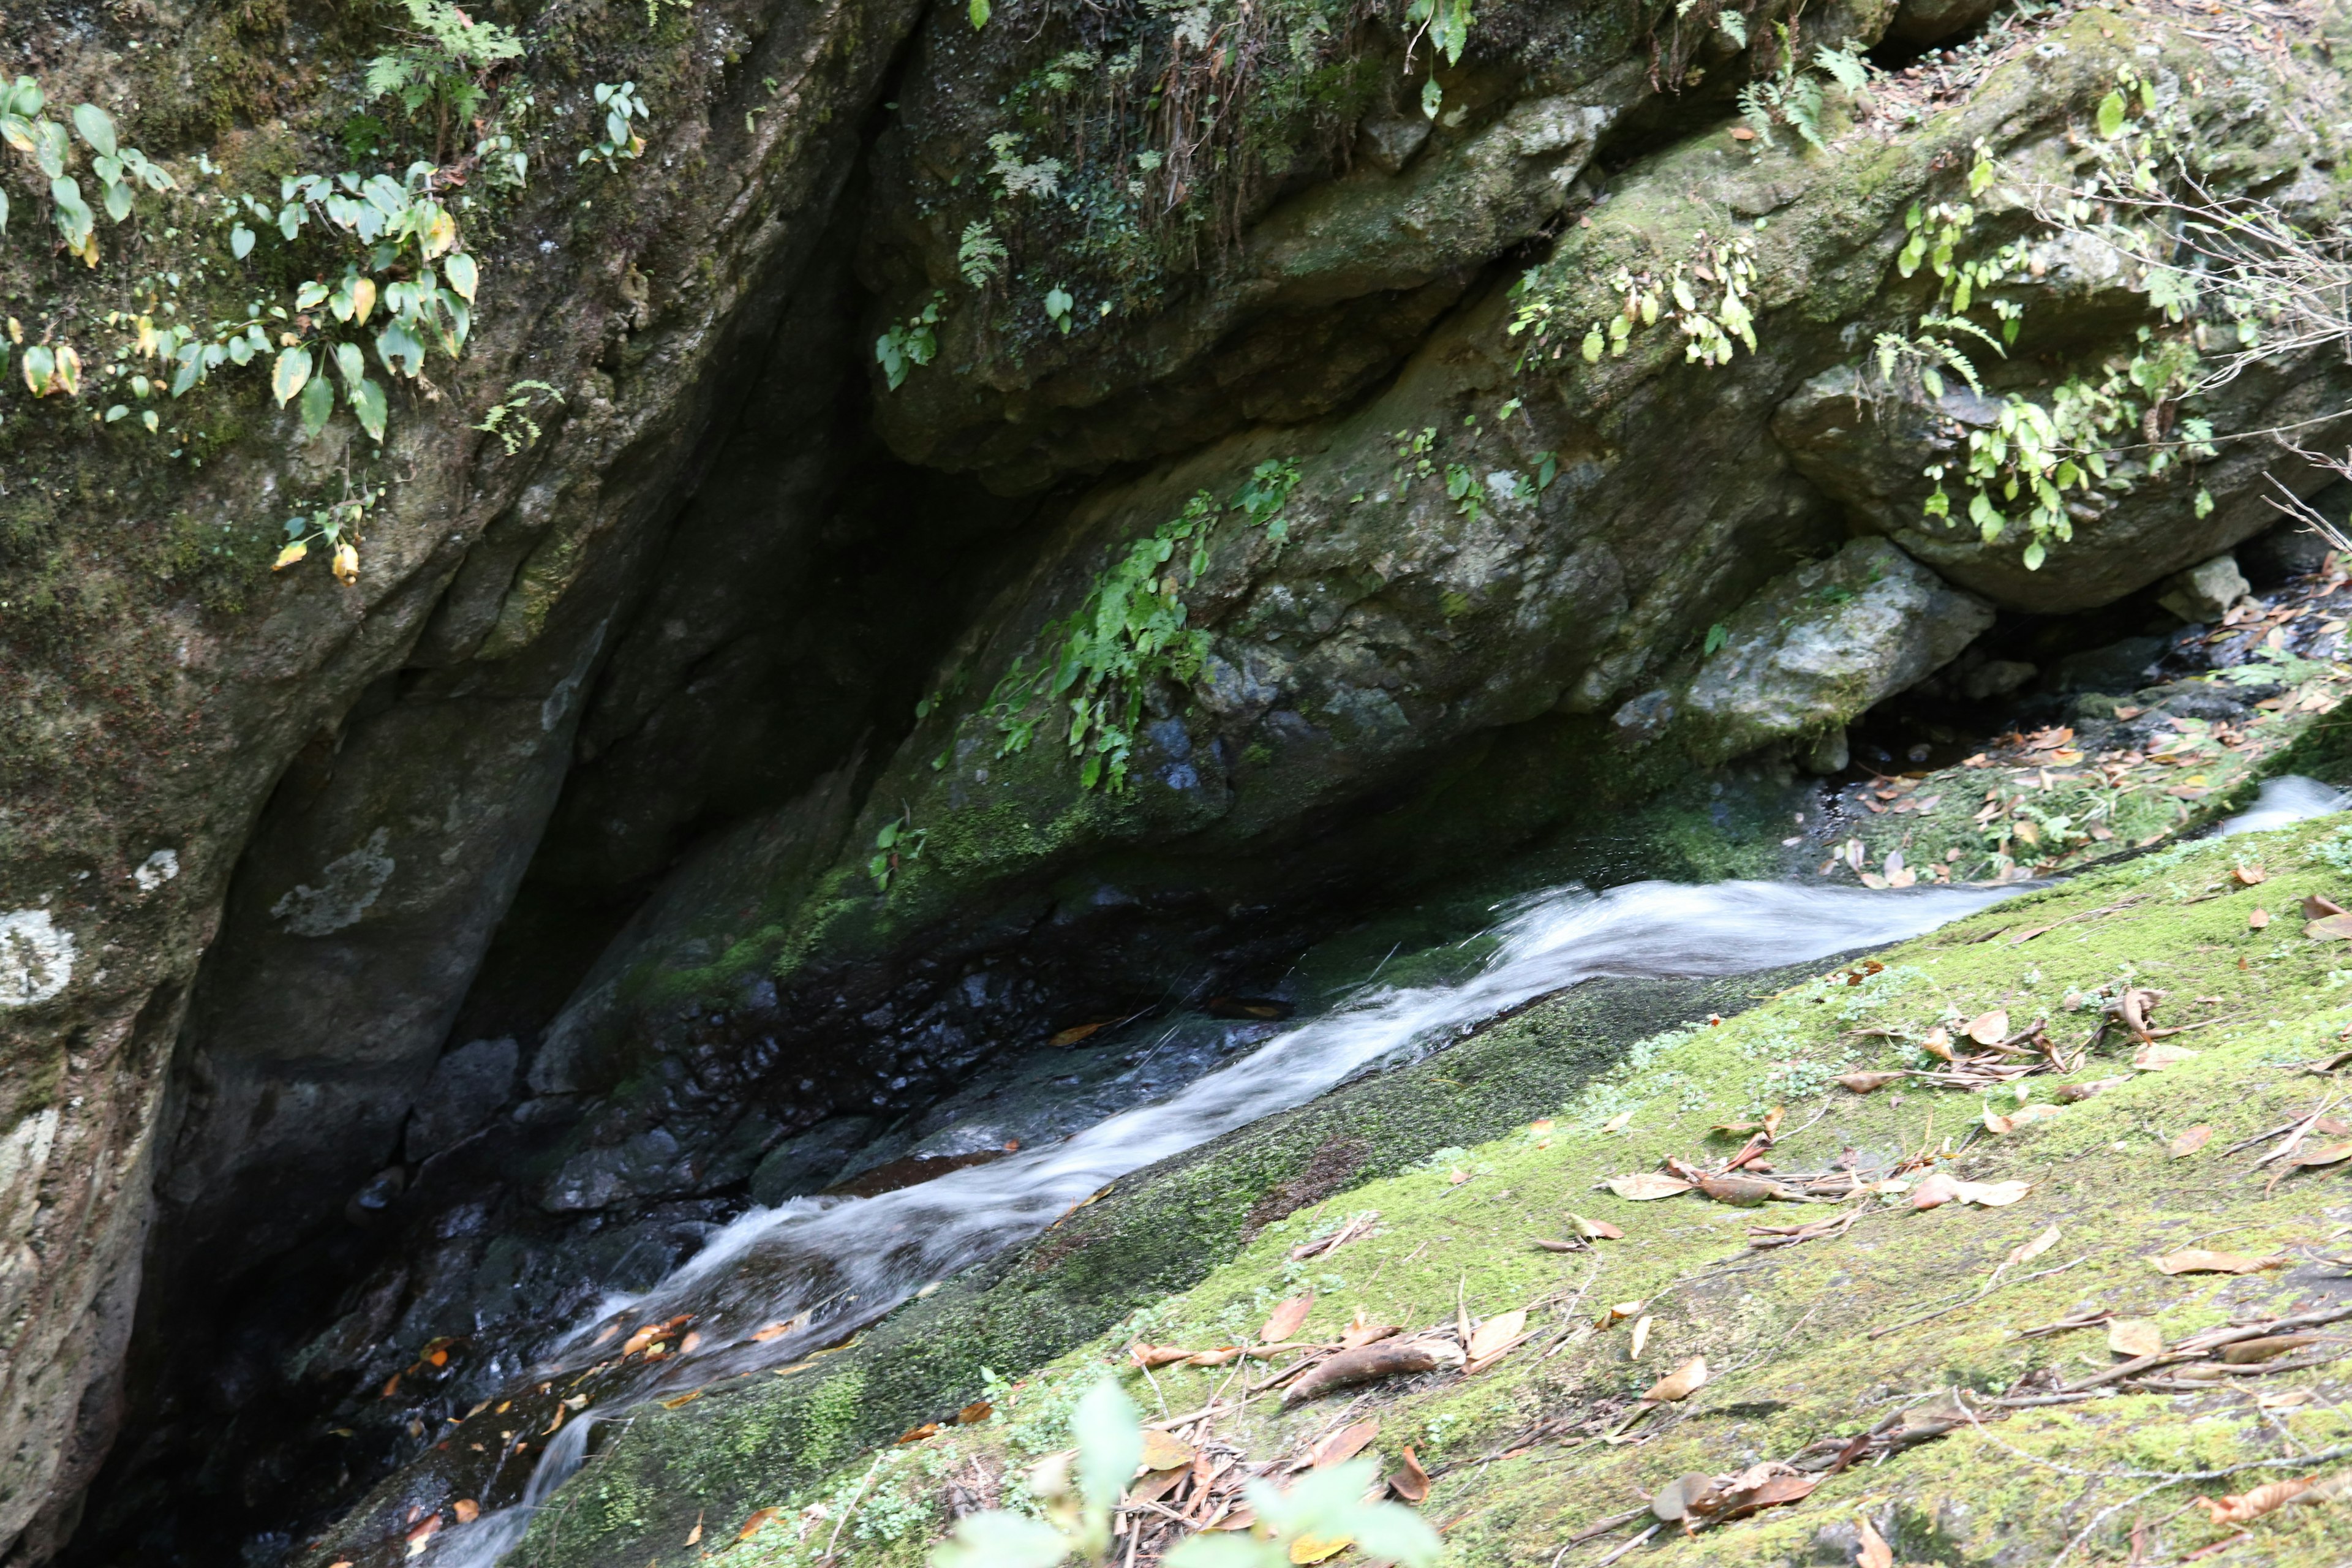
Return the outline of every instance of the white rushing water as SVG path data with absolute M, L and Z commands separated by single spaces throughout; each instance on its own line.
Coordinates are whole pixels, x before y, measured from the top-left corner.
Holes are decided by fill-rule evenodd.
M 1480 973 L 1458 984 L 1412 988 L 1371 986 L 1162 1100 L 1118 1113 L 1063 1142 L 871 1198 L 804 1199 L 745 1214 L 650 1292 L 612 1301 L 558 1352 L 574 1364 L 591 1359 L 615 1323 L 656 1322 L 691 1312 L 702 1342 L 693 1356 L 671 1359 L 602 1403 L 615 1411 L 660 1386 L 690 1386 L 793 1358 L 882 1316 L 918 1289 L 1036 1234 L 1116 1178 L 1318 1095 L 1366 1067 L 1408 1060 L 1468 1026 L 1552 992 L 1599 977 L 1712 977 L 1772 968 L 1909 939 L 2023 889 L 2017 888 L 1938 888 L 1881 891 L 1748 880 L 1697 886 L 1646 881 L 1595 894 L 1573 887 L 1522 899 L 1497 931 L 1499 945 Z M 580 1465 L 598 1409 L 591 1408 L 545 1454 L 522 1502 L 447 1533 L 437 1544 L 436 1568 L 488 1568 L 520 1537 L 530 1511 Z M 2252 809 L 2224 826 L 2224 833 L 2275 826 L 2345 807 L 2346 795 L 2306 778 L 2270 780 Z M 754 1342 L 756 1330 L 790 1322 L 789 1331 Z

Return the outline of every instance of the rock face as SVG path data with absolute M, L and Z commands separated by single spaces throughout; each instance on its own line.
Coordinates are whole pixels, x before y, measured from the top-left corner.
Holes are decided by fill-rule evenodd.
M 1819 136 L 1732 134 L 1738 83 L 1780 79 L 1775 49 L 1968 26 L 1950 7 L 1758 5 L 1742 30 L 1646 6 L 1488 5 L 1453 44 L 1360 9 L 999 6 L 992 23 L 907 0 L 704 0 L 691 7 L 487 7 L 528 36 L 440 176 L 481 268 L 469 346 L 399 399 L 381 444 L 340 419 L 315 443 L 257 378 L 144 398 L 88 353 L 89 387 L 5 404 L 0 442 L 0 1058 L 13 1118 L 0 1131 L 0 1531 L 24 1560 L 174 1550 L 263 1559 L 423 1447 L 436 1413 L 372 1396 L 430 1340 L 466 1340 L 439 1390 L 489 1391 L 567 1311 L 656 1278 L 734 1211 L 834 1182 L 858 1159 L 978 1155 L 923 1142 L 926 1108 L 1066 1027 L 1273 973 L 1318 929 L 1466 866 L 1664 797 L 1719 763 L 1832 765 L 1843 723 L 1948 662 L 1990 616 L 2105 605 L 2224 552 L 2267 521 L 2266 480 L 2316 485 L 2257 442 L 2097 490 L 2037 571 L 2004 541 L 1930 521 L 1927 476 L 2020 398 L 2124 356 L 2162 316 L 2118 258 L 2055 241 L 1989 287 L 2027 334 L 1971 394 L 1874 379 L 1867 346 L 1936 305 L 1934 278 L 1896 264 L 1914 205 L 1958 199 L 1978 146 L 2024 173 L 2061 168 L 2120 68 L 2201 80 L 2206 47 L 2147 18 L 2049 19 L 1963 69 L 1942 101 L 1824 92 Z M 104 270 L 28 243 L 0 251 L 31 345 L 121 308 L 126 236 L 187 269 L 189 320 L 341 277 L 339 258 L 216 234 L 290 169 L 432 161 L 453 132 L 351 97 L 386 33 L 359 12 L 143 6 L 98 19 L 41 0 L 20 46 L 58 106 L 89 97 L 179 174 L 178 204 L 100 233 Z M 2272 131 L 2278 96 L 2335 91 L 2295 62 L 2213 75 L 2196 128 L 2241 187 L 2324 215 L 2326 150 Z M 2252 369 L 2200 405 L 2219 430 L 2296 422 L 2342 407 L 2344 371 L 2313 363 Z M 380 481 L 354 583 L 271 561 L 283 513 Z M 1993 190 L 1981 244 L 2036 243 L 2026 204 Z M 495 181 L 497 135 L 529 147 L 528 184 Z M 51 186 L 0 174 L 44 237 Z M 141 1437 L 82 1510 L 125 1412 Z M 626 80 L 650 107 L 612 132 L 611 88 Z M 178 422 L 152 447 L 131 413 L 152 401 Z M 324 1459 L 316 1430 L 362 1434 Z

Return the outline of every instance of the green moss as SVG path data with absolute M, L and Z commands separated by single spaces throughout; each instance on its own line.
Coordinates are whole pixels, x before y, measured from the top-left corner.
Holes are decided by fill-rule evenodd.
M 931 1458 L 889 1471 L 895 1507 L 910 1519 L 959 1466 L 1000 1467 L 1051 1438 L 1057 1402 L 1139 1333 L 1160 1342 L 1230 1343 L 1283 1294 L 1316 1291 L 1308 1335 L 1331 1333 L 1353 1313 L 1413 1325 L 1532 1305 L 1541 1338 L 1486 1373 L 1378 1388 L 1349 1408 L 1381 1418 L 1382 1453 L 1412 1441 L 1440 1479 L 1427 1507 L 1461 1564 L 1547 1562 L 1572 1534 L 1689 1470 L 1717 1474 L 1860 1430 L 1912 1401 L 1993 1395 L 2040 1367 L 2068 1376 L 2111 1361 L 2098 1330 L 2026 1339 L 2018 1331 L 2093 1309 L 2156 1319 L 2168 1335 L 2308 1300 L 2316 1275 L 2162 1276 L 2149 1259 L 2200 1240 L 2255 1255 L 2323 1244 L 2340 1189 L 2326 1173 L 2291 1174 L 2273 1195 L 2221 1148 L 2308 1109 L 2325 1090 L 2290 1066 L 2333 1051 L 2352 1014 L 2344 952 L 2298 934 L 2291 912 L 2304 894 L 2347 892 L 2327 853 L 2347 826 L 2338 817 L 2277 833 L 2173 848 L 2017 899 L 1880 956 L 1886 970 L 1779 977 L 1766 1003 L 1709 1027 L 1642 1028 L 1622 1008 L 1633 992 L 1569 994 L 1399 1078 L 1370 1083 L 1136 1179 L 1024 1252 L 900 1312 L 843 1359 L 867 1367 L 868 1441 L 895 1421 L 940 1415 L 980 1389 L 975 1363 L 1031 1371 L 994 1393 L 1000 1419 L 924 1445 Z M 1864 1512 L 1914 1562 L 1959 1564 L 2023 1549 L 2046 1559 L 2100 1509 L 2152 1483 L 2103 1473 L 2210 1469 L 2352 1438 L 2326 1398 L 2266 1412 L 2225 1389 L 2184 1395 L 2137 1394 L 2005 1415 L 1827 1480 L 1806 1503 L 1682 1541 L 1662 1535 L 1643 1560 L 1670 1567 L 1787 1562 Z M 2130 982 L 2163 990 L 2158 1022 L 2194 1027 L 2189 1060 L 2136 1074 L 2112 1032 L 2068 1080 L 2128 1079 L 2004 1136 L 1982 1131 L 1983 1096 L 1950 1091 L 1790 1096 L 1781 1168 L 1826 1166 L 1841 1149 L 1930 1151 L 1963 1178 L 2033 1183 L 2024 1201 L 1998 1210 L 1875 1202 L 1844 1236 L 1771 1253 L 1746 1247 L 1748 1226 L 1812 1216 L 1723 1207 L 1693 1196 L 1634 1205 L 1598 1184 L 1607 1177 L 1732 1147 L 1710 1129 L 1778 1096 L 1793 1064 L 1906 1066 L 1922 1058 L 1887 1039 L 2000 1005 L 2072 1047 L 2088 1038 L 2094 1012 L 2067 1002 Z M 721 1434 L 793 1396 L 785 1384 L 640 1421 L 583 1479 L 617 1472 L 653 1483 L 723 1450 L 738 1458 L 693 1471 L 703 1490 L 667 1495 L 653 1532 L 535 1526 L 533 1562 L 587 1564 L 677 1556 L 659 1532 L 706 1506 L 719 1519 L 829 1495 L 867 1462 L 851 1458 L 827 1477 L 771 1452 L 749 1461 Z M 1247 1236 L 1239 1215 L 1338 1135 L 1360 1139 L 1368 1155 L 1341 1188 Z M 2244 1562 L 2332 1563 L 2351 1529 L 2328 1509 L 2264 1521 Z M 1637 1446 L 1593 1443 L 1659 1374 L 1696 1353 L 1716 1371 L 1697 1398 L 1648 1419 Z M 1286 1413 L 1260 1402 L 1219 1434 L 1266 1459 L 1328 1427 L 1344 1398 Z M 2176 1552 L 2226 1535 L 2176 1511 L 2189 1490 L 2240 1490 L 2289 1468 L 2158 1490 L 2146 1511 Z M 1532 1249 L 1528 1237 L 1562 1234 L 1570 1210 L 1618 1225 L 1626 1237 L 1578 1258 Z M 1196 1407 L 1222 1374 L 1170 1366 L 1135 1390 L 1148 1406 Z M 1376 1233 L 1301 1267 L 1286 1255 L 1301 1238 L 1363 1209 L 1380 1213 Z M 1903 1326 L 1979 1290 L 2010 1251 L 2055 1226 L 2053 1246 L 1981 1303 Z M 1629 1355 L 1629 1326 L 1578 1331 L 1602 1301 L 1637 1301 L 1652 1321 L 1643 1356 Z M 782 1529 L 730 1550 L 741 1564 L 808 1561 Z M 908 1542 L 854 1540 L 844 1555 L 875 1564 L 911 1561 Z M 2165 1142 L 2194 1122 L 2215 1128 L 2205 1153 L 2176 1161 Z M 2089 1549 L 2119 1552 L 2130 1511 L 2111 1516 Z M 2326 1371 L 2261 1380 L 2263 1392 L 2312 1385 Z M 1067 1349 L 1023 1360 L 1005 1353 L 1066 1335 Z M 2255 862 L 2269 877 L 2247 888 L 2227 873 Z M 2249 924 L 2255 907 L 2282 915 L 2267 931 Z

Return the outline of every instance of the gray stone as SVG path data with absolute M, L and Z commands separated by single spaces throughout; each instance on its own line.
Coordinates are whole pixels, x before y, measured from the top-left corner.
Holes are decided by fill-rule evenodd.
M 2000 0 L 1899 0 L 1885 33 L 1885 43 L 1900 49 L 1917 49 L 1946 43 L 1983 24 L 1999 8 Z
M 1679 727 L 1685 747 L 1702 762 L 1721 762 L 1776 742 L 1825 735 L 1886 697 L 1908 689 L 1950 660 L 1994 620 L 1992 608 L 1976 596 L 1948 587 L 1937 575 L 1881 539 L 1849 542 L 1836 555 L 1771 581 L 1726 622 L 1720 647 L 1701 661 L 1683 689 Z
M 410 1117 L 405 1134 L 406 1158 L 413 1163 L 424 1161 L 458 1143 L 491 1122 L 513 1091 L 520 1058 L 519 1043 L 511 1037 L 471 1041 L 445 1055 L 436 1066 Z
M 1991 659 L 1976 666 L 1960 678 L 1958 684 L 1961 694 L 1971 700 L 1984 700 L 2009 694 L 2023 687 L 2038 675 L 2038 667 L 2024 660 Z
M 2158 603 L 2191 624 L 2217 621 L 2251 589 L 2233 555 L 2225 552 L 2173 576 Z

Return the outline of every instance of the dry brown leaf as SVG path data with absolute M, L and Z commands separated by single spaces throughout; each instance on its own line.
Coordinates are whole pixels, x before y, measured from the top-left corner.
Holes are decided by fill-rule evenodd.
M 1503 1347 L 1517 1337 L 1524 1329 L 1528 1315 L 1525 1310 L 1515 1310 L 1486 1320 L 1471 1335 L 1466 1350 L 1468 1358 L 1473 1361 L 1481 1361 L 1495 1354 Z
M 779 1510 L 773 1506 L 754 1510 L 748 1518 L 739 1531 L 738 1541 L 748 1540 L 763 1526 L 777 1516 Z
M 2224 1363 L 2233 1365 L 2256 1364 L 2311 1345 L 2329 1342 L 2330 1336 L 2306 1332 L 2267 1336 L 2234 1342 L 2222 1348 L 2221 1358 Z
M 2022 1180 L 2011 1180 L 1995 1183 L 1954 1182 L 1952 1195 L 1962 1203 L 1989 1207 L 2005 1206 L 2020 1200 L 2031 1191 L 2032 1184 Z
M 1412 1504 L 1418 1504 L 1425 1500 L 1431 1489 L 1430 1479 L 1417 1458 L 1412 1447 L 1408 1444 L 1402 1450 L 1400 1468 L 1387 1479 L 1387 1484 L 1391 1491 L 1402 1501 Z
M 1287 1342 L 1304 1323 L 1312 1310 L 1315 1298 L 1309 1294 L 1285 1300 L 1274 1309 L 1259 1333 L 1260 1342 L 1264 1343 Z
M 1897 1070 L 1858 1071 L 1840 1075 L 1835 1080 L 1850 1091 L 1860 1094 L 1867 1094 L 1906 1079 L 1909 1074 Z
M 2157 1323 L 2148 1320 L 2115 1320 L 2108 1324 L 2107 1342 L 2111 1351 L 2125 1357 L 2135 1358 L 2160 1353 L 2164 1343 L 2161 1331 Z
M 2151 1042 L 2141 1046 L 2136 1050 L 2132 1064 L 2136 1068 L 2145 1071 L 2158 1070 L 2194 1058 L 2198 1053 L 2187 1047 L 2162 1042 Z
M 2352 912 L 2327 916 L 2307 922 L 2304 931 L 2306 937 L 2317 940 L 2352 940 Z
M 2200 1123 L 2190 1127 L 2173 1138 L 2167 1145 L 2168 1157 L 2178 1159 L 2192 1155 L 2205 1146 L 2212 1135 L 2210 1125 Z
M 1658 1489 L 1650 1500 L 1650 1510 L 1654 1517 L 1664 1521 L 1679 1522 L 1700 1511 L 1699 1505 L 1714 1489 L 1714 1479 L 1706 1473 L 1693 1472 L 1679 1477 Z
M 686 1538 L 685 1544 L 689 1547 L 698 1544 L 703 1537 L 704 1526 L 704 1515 L 698 1513 L 697 1522 Z
M 1654 1384 L 1643 1396 L 1646 1402 L 1679 1402 L 1698 1390 L 1707 1381 L 1708 1370 L 1705 1358 L 1698 1355 Z
M 984 1400 L 975 1402 L 961 1408 L 957 1414 L 956 1420 L 957 1425 L 975 1425 L 987 1421 L 992 1415 L 992 1403 Z
M 2249 929 L 2258 931 L 2266 929 L 2273 921 L 2268 910 L 2258 907 L 2249 912 L 2247 922 Z
M 1050 1047 L 1066 1047 L 1080 1043 L 1108 1026 L 1108 1020 L 1075 1026 L 1062 1029 L 1050 1037 L 1047 1043 Z
M 1638 1360 L 1642 1355 L 1654 1321 L 1653 1317 L 1645 1314 L 1638 1319 L 1633 1325 L 1629 1351 L 1629 1358 Z
M 1327 1436 L 1314 1450 L 1310 1458 L 1310 1468 L 1319 1469 L 1341 1464 L 1355 1457 L 1377 1436 L 1381 1424 L 1377 1417 L 1356 1422 Z
M 2118 1076 L 2061 1086 L 2054 1091 L 2053 1098 L 2062 1103 L 2078 1103 L 2094 1098 L 2108 1089 L 2132 1080 L 2126 1076 Z
M 2008 1114 L 1995 1114 L 1989 1107 L 1983 1111 L 1982 1121 L 1987 1131 L 1998 1134 L 2005 1134 L 2021 1126 L 2061 1114 L 2058 1106 L 2038 1103 L 2029 1103 Z
M 2267 879 L 2266 870 L 2259 866 L 2252 867 L 2240 866 L 2233 868 L 2231 878 L 2242 887 L 2251 887 L 2258 885 Z
M 902 1433 L 896 1440 L 898 1445 L 906 1445 L 926 1440 L 937 1435 L 940 1429 L 940 1425 L 935 1422 L 920 1424 Z
M 1186 1357 L 1184 1362 L 1185 1365 L 1211 1367 L 1228 1365 L 1243 1353 L 1243 1346 L 1226 1346 L 1193 1353 Z
M 2263 1258 L 2200 1248 L 2189 1248 L 2157 1258 L 2154 1265 L 2168 1276 L 2189 1273 L 2216 1273 L 2242 1275 L 2281 1267 L 2285 1259 L 2279 1256 Z
M 1910 1202 L 1915 1210 L 1929 1210 L 1954 1200 L 1958 1194 L 1958 1181 L 1946 1173 L 1936 1171 L 1922 1180 L 1911 1194 Z
M 2061 1228 L 2053 1223 L 2031 1240 L 2011 1250 L 2005 1258 L 2005 1266 L 2016 1266 L 2028 1262 L 2048 1251 L 2061 1237 Z
M 1947 1062 L 1954 1061 L 1954 1057 L 1948 1030 L 1940 1025 L 1931 1028 L 1920 1042 L 1921 1049 Z
M 667 1409 L 677 1409 L 701 1397 L 704 1391 L 700 1389 L 695 1389 L 676 1396 L 659 1401 L 660 1405 Z
M 1963 1032 L 1970 1039 L 1980 1045 L 1992 1046 L 2007 1039 L 2010 1030 L 2009 1016 L 2005 1008 L 1997 1008 L 1979 1015 L 1968 1022 Z
M 2277 1510 L 2316 1484 L 2313 1479 L 2300 1478 L 2266 1483 L 2245 1493 L 2215 1500 L 2201 1497 L 2191 1499 L 2192 1503 L 2206 1510 L 2210 1522 L 2220 1525 L 2234 1525 L 2250 1521 Z
M 1858 1551 L 1856 1561 L 1857 1568 L 1893 1568 L 1895 1561 L 1892 1548 L 1866 1516 L 1857 1516 L 1856 1526 Z
M 2312 894 L 2305 898 L 2302 904 L 2303 912 L 2308 920 L 2315 920 L 2347 913 L 2343 907 L 2323 895 Z
M 404 1539 L 411 1544 L 411 1556 L 418 1555 L 423 1542 L 426 1541 L 442 1528 L 444 1522 L 441 1516 L 436 1512 L 427 1516 L 406 1531 Z
M 1624 1233 L 1618 1227 L 1607 1222 L 1590 1219 L 1570 1211 L 1569 1216 L 1573 1229 L 1579 1237 L 1587 1240 L 1622 1239 Z
M 1606 1184 L 1617 1195 L 1629 1201 L 1643 1202 L 1666 1198 L 1692 1190 L 1694 1184 L 1659 1173 L 1637 1173 L 1611 1178 Z
M 460 1499 L 452 1503 L 452 1511 L 459 1524 L 472 1523 L 479 1517 L 480 1510 L 478 1502 L 470 1499 Z
M 1152 1345 L 1137 1342 L 1129 1347 L 1129 1356 L 1132 1363 L 1139 1367 L 1146 1369 L 1189 1360 L 1195 1352 L 1181 1347 L 1165 1345 Z
M 2294 1163 L 2301 1166 L 2320 1166 L 2338 1163 L 2352 1156 L 2352 1142 L 2343 1142 L 2303 1150 L 2296 1155 Z
M 1360 1307 L 1351 1322 L 1342 1332 L 1339 1342 L 1342 1350 L 1352 1350 L 1400 1332 L 1399 1326 L 1376 1323 L 1368 1319 Z

